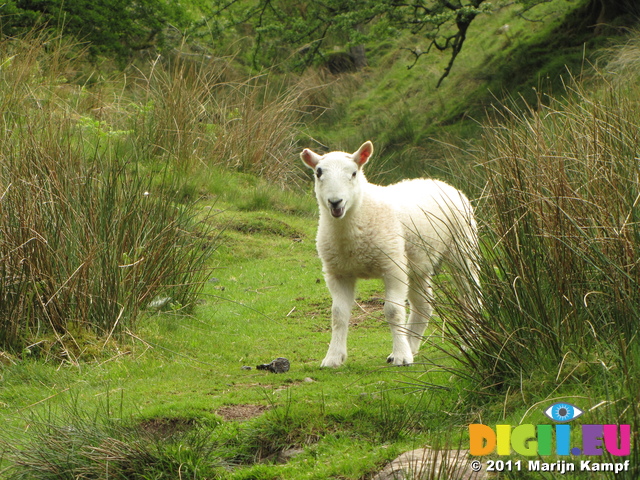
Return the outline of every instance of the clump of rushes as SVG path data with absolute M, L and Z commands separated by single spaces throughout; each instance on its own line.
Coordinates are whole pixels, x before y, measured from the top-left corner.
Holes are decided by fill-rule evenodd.
M 280 186 L 287 186 L 301 178 L 299 167 L 290 161 L 298 150 L 296 140 L 306 89 L 300 81 L 275 85 L 270 83 L 267 75 L 247 79 L 234 72 L 230 64 L 222 60 L 216 62 L 206 59 L 199 61 L 178 57 L 155 62 L 147 72 L 139 71 L 132 83 L 136 86 L 131 94 L 132 101 L 125 108 L 124 116 L 110 113 L 114 124 L 121 122 L 123 131 L 132 130 L 138 138 L 137 142 L 147 158 L 164 159 L 179 173 L 195 175 L 211 165 L 261 176 Z
M 194 305 L 198 292 L 208 274 L 207 260 L 215 247 L 215 240 L 201 221 L 196 204 L 178 204 L 170 193 L 174 188 L 153 189 L 154 180 L 137 169 L 138 148 L 121 145 L 132 142 L 123 135 L 105 136 L 87 128 L 73 108 L 84 94 L 73 97 L 59 80 L 73 68 L 67 48 L 55 39 L 39 37 L 18 41 L 7 40 L 0 44 L 0 57 L 12 67 L 0 69 L 0 122 L 4 134 L 0 140 L 0 349 L 20 350 L 44 335 L 54 338 L 68 357 L 72 355 L 73 334 L 86 331 L 109 337 L 126 328 L 133 328 L 142 310 L 157 297 L 169 298 L 172 308 L 187 309 Z
M 244 80 L 225 61 L 195 60 L 178 55 L 153 61 L 147 68 L 109 79 L 85 72 L 81 47 L 43 31 L 0 42 L 0 126 L 5 133 L 0 142 L 0 348 L 18 351 L 46 336 L 55 340 L 65 355 L 73 356 L 74 337 L 86 331 L 109 337 L 126 328 L 132 329 L 141 311 L 151 304 L 183 310 L 193 306 L 205 278 L 215 239 L 197 208 L 199 192 L 190 187 L 195 176 L 206 177 L 210 167 L 223 167 L 261 175 L 278 185 L 291 185 L 299 175 L 299 168 L 290 166 L 304 88 L 293 84 L 275 88 L 261 77 Z M 89 78 L 82 85 L 69 79 Z
M 570 88 L 567 97 L 560 100 L 545 96 L 534 107 L 504 107 L 485 129 L 482 147 L 477 155 L 476 170 L 482 173 L 481 195 L 477 203 L 477 214 L 481 223 L 483 312 L 473 312 L 452 300 L 439 307 L 442 317 L 456 316 L 458 321 L 444 323 L 447 336 L 457 346 L 455 356 L 465 365 L 464 372 L 482 385 L 497 387 L 521 382 L 523 372 L 544 371 L 556 373 L 569 354 L 578 359 L 582 370 L 623 361 L 616 352 L 637 350 L 637 320 L 640 315 L 640 231 L 639 136 L 640 112 L 637 107 L 640 91 L 630 92 L 629 84 L 604 82 L 604 88 L 588 95 L 578 83 Z

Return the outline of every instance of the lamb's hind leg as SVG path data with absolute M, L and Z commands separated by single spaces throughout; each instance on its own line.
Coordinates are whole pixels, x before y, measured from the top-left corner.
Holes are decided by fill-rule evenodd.
M 421 278 L 411 277 L 410 286 L 408 296 L 410 307 L 410 313 L 407 328 L 408 339 L 413 355 L 418 353 L 425 329 L 428 325 L 430 317 L 432 313 L 432 290 L 429 278 Z
M 391 329 L 393 340 L 393 345 L 392 354 L 387 358 L 387 362 L 396 365 L 408 365 L 413 363 L 413 357 L 409 343 L 407 334 L 406 315 L 405 303 L 407 296 L 408 283 L 406 279 L 391 277 L 384 278 L 385 284 L 385 303 L 384 310 L 386 319 Z
M 330 291 L 332 298 L 332 335 L 328 351 L 324 359 L 321 364 L 321 367 L 337 367 L 343 364 L 347 357 L 347 337 L 351 310 L 355 300 L 355 278 L 338 278 L 327 274 L 326 279 L 327 286 Z

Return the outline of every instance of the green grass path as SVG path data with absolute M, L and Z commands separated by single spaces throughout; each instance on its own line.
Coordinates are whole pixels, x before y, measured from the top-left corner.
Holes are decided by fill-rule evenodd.
M 315 251 L 316 218 L 277 212 L 226 210 L 214 205 L 220 212 L 211 219 L 220 233 L 213 275 L 193 316 L 165 313 L 151 314 L 134 334 L 90 360 L 74 364 L 68 362 L 23 360 L 1 368 L 3 387 L 0 391 L 0 414 L 10 442 L 28 439 L 32 412 L 55 418 L 72 402 L 85 412 L 102 411 L 107 406 L 110 416 L 137 422 L 153 419 L 197 419 L 217 426 L 217 433 L 235 458 L 266 457 L 265 462 L 238 467 L 228 474 L 236 478 L 325 478 L 331 475 L 354 479 L 375 470 L 400 452 L 423 445 L 431 430 L 443 431 L 452 422 L 440 407 L 451 392 L 408 393 L 402 382 L 422 380 L 448 384 L 447 377 L 420 366 L 404 369 L 389 367 L 384 362 L 391 349 L 391 337 L 382 312 L 380 281 L 362 282 L 350 332 L 348 363 L 340 369 L 319 369 L 330 338 L 330 297 L 322 279 L 321 265 Z M 243 423 L 221 421 L 220 408 L 231 405 L 258 405 L 267 413 Z M 291 371 L 278 375 L 254 369 L 257 364 L 267 363 L 281 355 L 291 361 Z M 303 449 L 303 453 L 285 465 L 273 465 L 265 453 L 294 447 Z

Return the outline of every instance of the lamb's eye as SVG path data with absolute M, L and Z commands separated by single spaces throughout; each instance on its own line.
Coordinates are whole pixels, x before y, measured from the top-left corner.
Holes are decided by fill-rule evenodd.
M 357 172 L 358 171 L 354 171 L 352 174 L 351 178 L 354 179 L 356 178 Z
M 316 170 L 316 174 L 317 178 L 320 178 L 321 177 L 323 172 L 321 168 L 319 168 Z

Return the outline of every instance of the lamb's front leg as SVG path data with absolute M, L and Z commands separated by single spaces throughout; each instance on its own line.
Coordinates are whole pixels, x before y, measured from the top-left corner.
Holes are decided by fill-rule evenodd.
M 327 285 L 332 297 L 332 335 L 328 351 L 324 359 L 321 364 L 321 367 L 337 367 L 343 364 L 347 357 L 347 338 L 349 323 L 351 312 L 355 299 L 355 278 L 339 278 L 326 274 L 326 281 Z
M 408 280 L 399 275 L 400 278 L 396 277 L 390 277 L 384 278 L 386 294 L 384 309 L 386 320 L 390 327 L 393 339 L 393 345 L 392 354 L 387 358 L 387 362 L 396 365 L 409 365 L 413 363 L 413 354 L 409 342 L 406 321 L 406 313 L 405 302 L 407 297 L 408 287 Z

